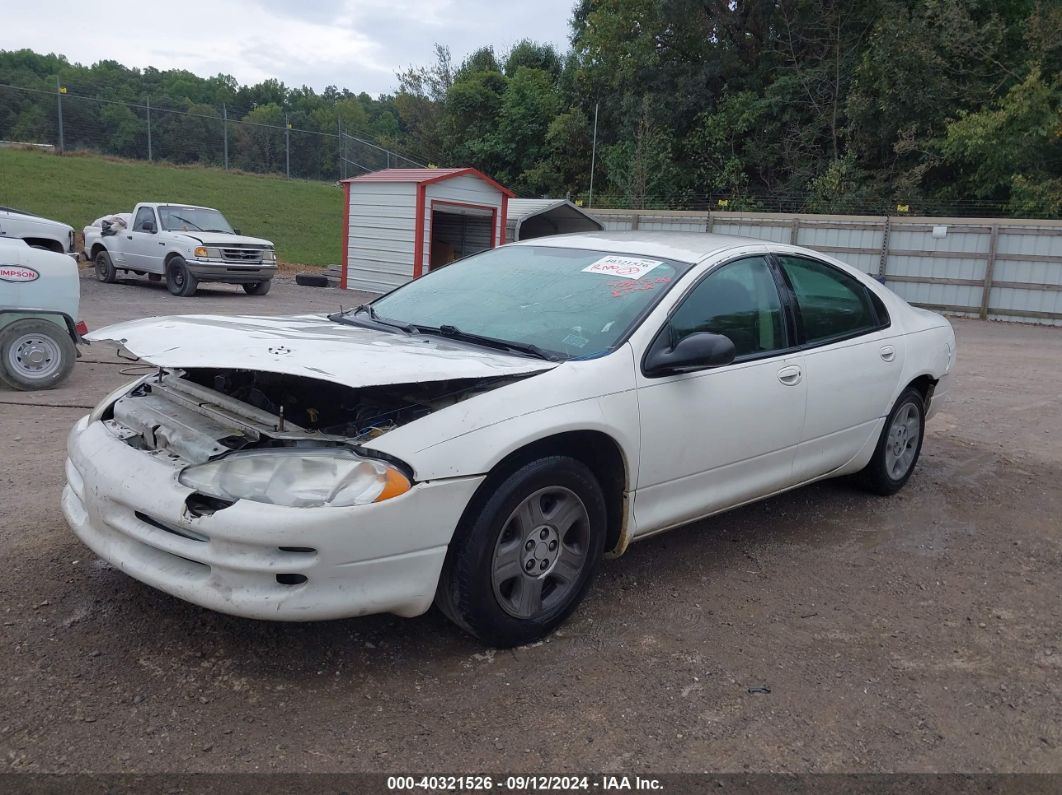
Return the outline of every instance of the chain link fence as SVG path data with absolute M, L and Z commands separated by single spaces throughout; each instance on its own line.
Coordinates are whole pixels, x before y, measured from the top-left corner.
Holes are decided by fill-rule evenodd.
M 634 201 L 624 194 L 595 193 L 592 197 L 586 193 L 571 195 L 570 199 L 582 208 L 662 211 L 797 213 L 816 213 L 902 217 L 906 216 L 985 217 L 1008 217 L 1017 215 L 1006 203 L 980 199 L 959 199 L 944 201 L 925 198 L 851 197 L 824 198 L 810 193 L 770 192 L 755 192 L 742 194 L 720 193 L 695 194 L 686 193 Z M 1022 217 L 1051 218 L 1051 214 L 1023 211 Z
M 335 121 L 335 132 L 301 128 L 281 111 L 274 123 L 246 120 L 246 113 L 225 106 L 191 105 L 170 100 L 145 98 L 140 104 L 79 95 L 60 88 L 52 91 L 0 84 L 0 141 L 41 146 L 59 151 L 88 151 L 128 158 L 182 164 L 197 164 L 258 173 L 281 174 L 293 178 L 333 181 L 388 167 L 421 167 L 425 165 L 344 128 L 338 116 Z

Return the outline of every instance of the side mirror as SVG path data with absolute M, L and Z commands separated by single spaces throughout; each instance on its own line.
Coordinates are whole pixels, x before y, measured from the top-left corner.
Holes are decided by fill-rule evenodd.
M 735 355 L 735 345 L 727 336 L 706 332 L 698 332 L 686 336 L 673 347 L 669 347 L 667 335 L 661 335 L 654 344 L 645 361 L 645 371 L 651 375 L 663 375 L 725 365 L 733 362 Z
M 151 221 L 146 221 L 141 224 L 140 231 L 153 234 L 157 231 L 155 223 Z

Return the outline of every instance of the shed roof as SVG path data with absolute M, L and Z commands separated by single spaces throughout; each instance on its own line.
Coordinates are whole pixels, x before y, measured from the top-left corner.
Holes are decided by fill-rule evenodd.
M 522 239 L 521 228 L 525 222 L 536 216 L 543 216 L 551 222 L 555 234 L 590 231 L 601 231 L 605 228 L 603 223 L 586 211 L 566 199 L 513 199 L 508 203 L 507 224 L 514 240 Z
M 487 183 L 509 197 L 514 197 L 515 193 L 485 174 L 473 168 L 429 168 L 407 169 L 385 169 L 346 179 L 341 181 L 351 183 L 382 182 L 423 184 L 434 183 L 461 176 L 473 176 Z

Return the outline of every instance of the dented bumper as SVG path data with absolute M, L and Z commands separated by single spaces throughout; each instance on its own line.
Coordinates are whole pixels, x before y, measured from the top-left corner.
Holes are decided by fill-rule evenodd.
M 100 422 L 84 417 L 75 425 L 68 439 L 67 482 L 62 499 L 63 513 L 76 535 L 94 552 L 134 578 L 187 601 L 225 613 L 251 618 L 293 621 L 331 619 L 385 612 L 414 617 L 431 607 L 450 537 L 481 476 L 416 484 L 408 493 L 381 503 L 352 507 L 291 508 L 242 500 L 211 514 L 195 516 L 185 503 L 192 492 L 176 480 L 184 464 L 169 454 L 134 449 L 117 438 Z

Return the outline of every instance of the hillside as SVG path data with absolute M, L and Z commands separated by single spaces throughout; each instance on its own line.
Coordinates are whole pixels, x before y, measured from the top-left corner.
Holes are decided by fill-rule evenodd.
M 281 262 L 323 266 L 339 262 L 341 245 L 342 192 L 330 184 L 247 174 L 195 166 L 180 167 L 85 154 L 58 155 L 34 151 L 0 149 L 0 205 L 11 206 L 70 224 L 77 230 L 107 212 L 130 211 L 137 201 L 156 200 L 205 205 L 220 209 L 234 226 L 246 234 L 267 238 L 275 242 Z

